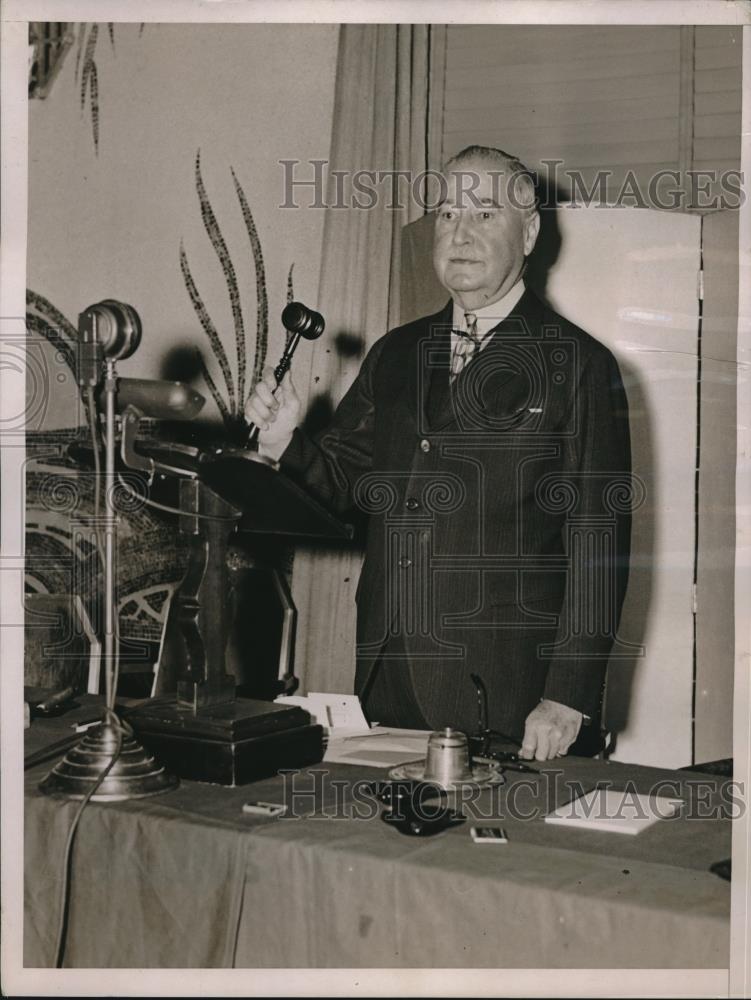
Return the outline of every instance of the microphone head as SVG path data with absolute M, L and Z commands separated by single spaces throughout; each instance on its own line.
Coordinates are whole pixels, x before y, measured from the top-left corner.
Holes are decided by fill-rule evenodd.
M 288 331 L 294 334 L 298 334 L 306 339 L 316 339 L 324 333 L 325 323 L 323 316 L 319 313 L 298 302 L 291 302 L 284 309 L 282 315 L 282 323 Z
M 140 318 L 133 307 L 109 298 L 89 307 L 79 316 L 79 330 L 85 339 L 92 339 L 100 346 L 104 356 L 113 360 L 120 360 L 128 357 L 134 353 L 141 341 L 142 329 Z

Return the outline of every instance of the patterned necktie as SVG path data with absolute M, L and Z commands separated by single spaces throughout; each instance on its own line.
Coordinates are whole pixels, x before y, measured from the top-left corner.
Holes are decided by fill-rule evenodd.
M 466 331 L 457 331 L 457 340 L 452 354 L 451 365 L 451 381 L 453 382 L 469 363 L 479 350 L 480 344 L 477 334 L 477 316 L 471 312 L 465 312 Z

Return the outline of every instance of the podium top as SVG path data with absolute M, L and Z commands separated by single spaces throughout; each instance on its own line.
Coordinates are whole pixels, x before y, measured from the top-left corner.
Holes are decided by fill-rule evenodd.
M 155 440 L 139 442 L 139 453 L 154 460 L 156 472 L 160 474 L 151 484 L 150 493 L 153 499 L 155 491 L 161 502 L 175 507 L 175 514 L 179 514 L 177 485 L 182 478 L 198 479 L 216 494 L 242 512 L 239 529 L 246 532 L 305 538 L 349 540 L 353 534 L 352 526 L 342 522 L 283 472 L 273 462 L 245 449 L 220 446 L 205 448 Z M 76 442 L 67 449 L 70 457 L 86 467 L 93 467 L 93 453 L 90 445 Z M 120 471 L 126 469 L 119 455 L 116 466 Z
M 238 448 L 218 448 L 202 452 L 198 466 L 198 476 L 211 490 L 244 513 L 238 528 L 248 532 L 313 538 L 348 539 L 352 537 L 352 527 L 342 522 L 273 463 L 254 452 Z

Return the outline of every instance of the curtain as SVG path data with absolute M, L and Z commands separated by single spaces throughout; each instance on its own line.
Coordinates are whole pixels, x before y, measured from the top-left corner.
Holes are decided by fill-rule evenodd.
M 357 374 L 363 357 L 374 341 L 399 322 L 399 268 L 401 227 L 424 214 L 419 201 L 408 196 L 408 185 L 403 185 L 396 209 L 388 187 L 374 185 L 379 197 L 372 208 L 330 207 L 338 200 L 332 170 L 343 171 L 348 178 L 357 170 L 422 172 L 440 166 L 432 160 L 429 123 L 439 118 L 430 90 L 442 93 L 442 85 L 430 88 L 445 47 L 445 30 L 426 25 L 387 24 L 373 25 L 346 24 L 340 28 L 333 124 L 318 306 L 326 318 L 326 332 L 308 351 L 309 371 L 295 367 L 295 379 L 310 429 L 322 426 Z M 355 659 L 355 593 L 362 555 L 358 546 L 332 548 L 322 545 L 296 551 L 293 574 L 293 596 L 298 609 L 297 671 L 303 692 L 313 690 L 348 692 L 352 690 Z

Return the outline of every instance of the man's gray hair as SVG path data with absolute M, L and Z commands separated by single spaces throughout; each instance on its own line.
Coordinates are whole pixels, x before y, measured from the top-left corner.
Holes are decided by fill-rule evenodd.
M 471 161 L 480 161 L 487 165 L 491 171 L 508 177 L 507 190 L 514 205 L 527 212 L 533 212 L 537 206 L 536 182 L 533 172 L 516 156 L 498 148 L 479 145 L 469 145 L 447 160 L 443 173 L 454 171 L 464 163 Z

